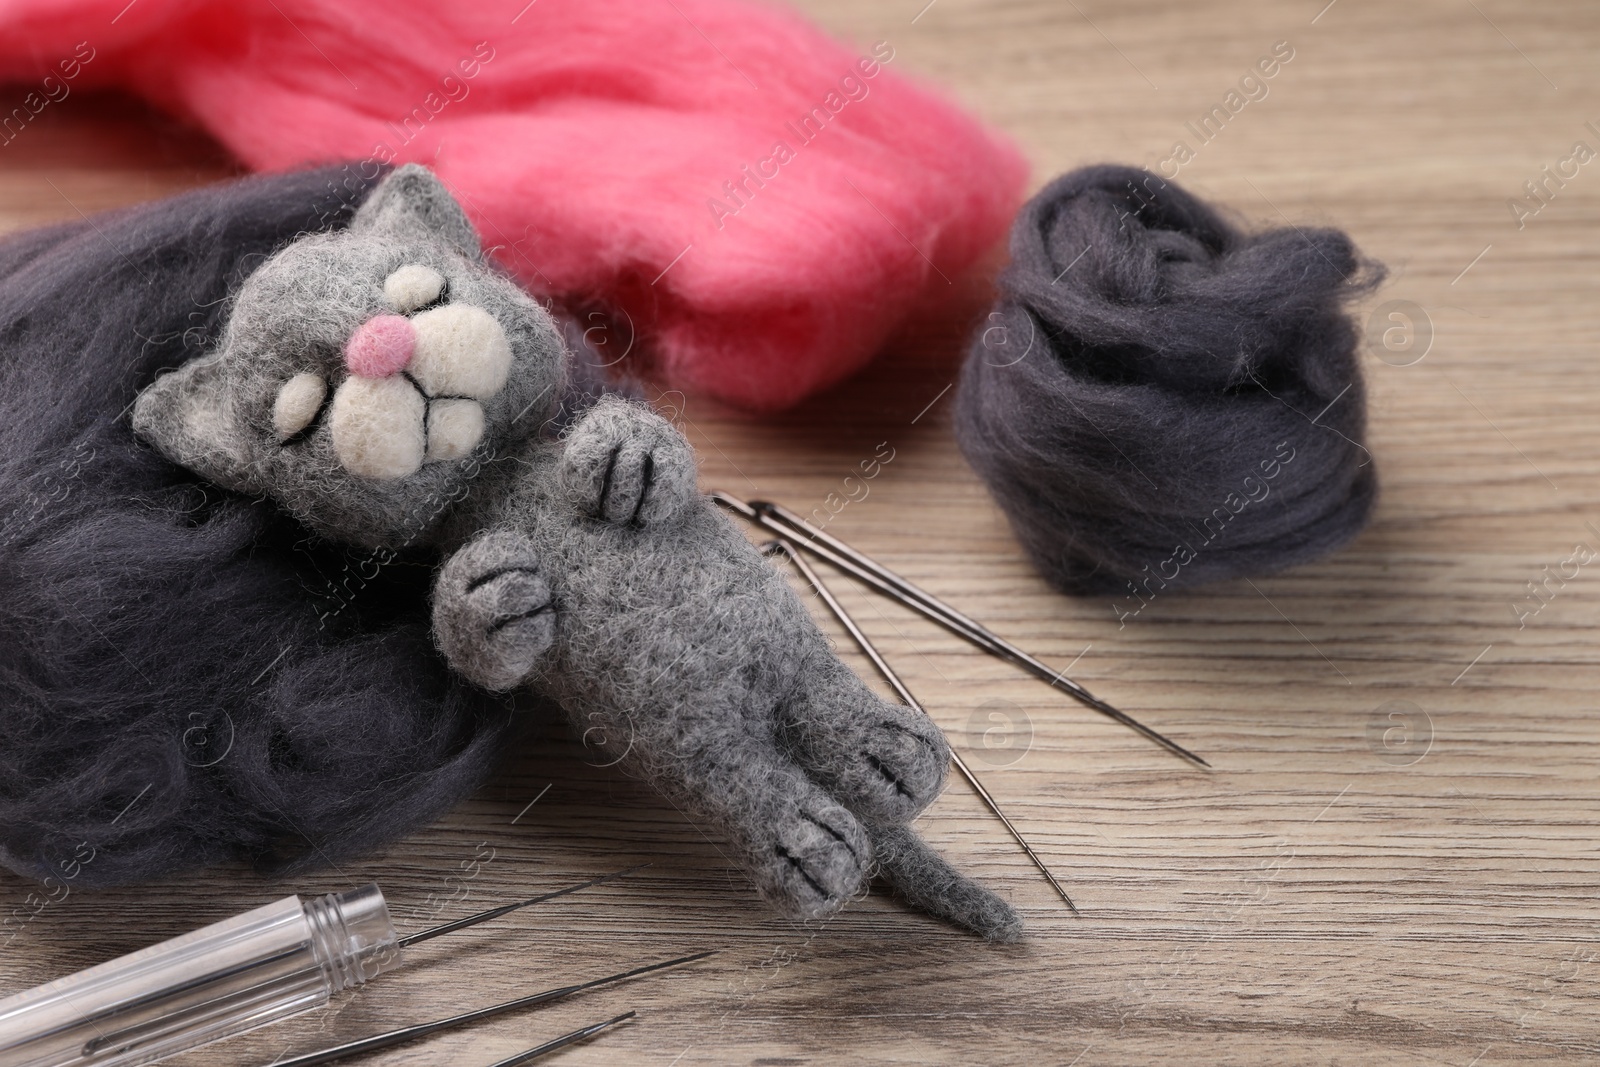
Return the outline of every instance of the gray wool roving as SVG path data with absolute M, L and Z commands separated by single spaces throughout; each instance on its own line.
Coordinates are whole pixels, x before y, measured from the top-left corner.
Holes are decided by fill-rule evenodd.
M 344 860 L 429 822 L 481 784 L 515 732 L 508 710 L 452 673 L 430 640 L 424 566 L 368 567 L 368 554 L 320 542 L 274 505 L 207 485 L 134 438 L 127 408 L 140 388 L 213 347 L 232 289 L 272 252 L 303 233 L 343 228 L 372 184 L 339 167 L 230 183 L 0 241 L 0 865 L 49 884 L 51 900 L 81 888 L 139 881 L 235 856 L 280 873 Z M 0 945 L 14 932 L 12 914 L 0 928 Z
M 1338 230 L 1293 228 L 1245 234 L 1196 197 L 1149 172 L 1120 165 L 1076 170 L 1051 182 L 1023 207 L 1011 230 L 1011 262 L 999 280 L 1000 300 L 974 339 L 961 375 L 955 428 L 963 451 L 1002 507 L 1025 550 L 1047 579 L 1064 593 L 1118 593 L 1132 613 L 1162 589 L 1276 570 L 1319 557 L 1356 536 L 1370 515 L 1376 489 L 1375 467 L 1364 443 L 1366 403 L 1356 352 L 1357 332 L 1344 307 L 1381 281 L 1382 269 L 1361 259 L 1348 237 Z
M 560 329 L 532 299 L 486 264 L 462 210 L 427 170 L 412 164 L 389 175 L 344 232 L 308 236 L 279 251 L 247 278 L 234 301 L 219 349 L 146 387 L 134 409 L 135 430 L 174 460 L 234 490 L 267 495 L 325 537 L 382 549 L 433 547 L 444 553 L 433 596 L 434 638 L 454 668 L 487 690 L 529 687 L 560 702 L 578 732 L 726 833 L 761 893 L 796 919 L 825 916 L 862 889 L 875 864 L 874 841 L 884 842 L 883 871 L 918 906 L 996 939 L 1015 939 L 1021 926 L 1010 907 L 939 860 L 906 826 L 940 791 L 950 756 L 941 733 L 925 716 L 880 698 L 844 667 L 781 574 L 697 491 L 692 450 L 674 427 L 641 404 L 603 397 L 556 440 L 539 432 L 560 407 L 565 356 Z M 457 412 L 481 408 L 481 437 L 465 458 L 436 456 L 442 410 Z M 279 396 L 299 377 L 292 396 L 326 395 L 322 408 L 291 434 L 274 425 Z M 428 270 L 444 278 L 437 301 L 472 330 L 437 328 L 437 312 L 409 306 Z M 496 372 L 503 345 L 512 353 L 508 373 Z M 306 375 L 321 379 L 322 390 L 305 392 Z M 382 336 L 382 360 L 367 344 Z

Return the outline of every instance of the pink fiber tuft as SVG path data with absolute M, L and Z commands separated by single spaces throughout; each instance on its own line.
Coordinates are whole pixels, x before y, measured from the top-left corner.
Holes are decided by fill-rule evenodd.
M 374 317 L 357 329 L 345 346 L 345 364 L 352 374 L 369 378 L 383 378 L 402 370 L 410 362 L 416 344 L 416 332 L 410 320 L 398 315 L 386 314 Z
M 1026 166 L 1013 146 L 930 91 L 899 75 L 898 39 L 851 49 L 786 10 L 735 0 L 642 0 L 623 6 L 574 0 L 439 3 L 427 0 L 0 0 L 0 79 L 60 90 L 120 85 L 202 125 L 252 167 L 269 171 L 340 158 L 427 162 L 457 193 L 496 256 L 527 288 L 579 304 L 597 301 L 622 309 L 643 341 L 632 357 L 655 380 L 762 411 L 785 407 L 862 367 L 927 289 L 939 290 L 1002 236 L 1021 198 Z

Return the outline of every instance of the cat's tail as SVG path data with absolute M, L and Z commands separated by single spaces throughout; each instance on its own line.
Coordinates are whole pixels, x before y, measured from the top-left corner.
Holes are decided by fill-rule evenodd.
M 1023 932 L 1023 922 L 1013 907 L 994 893 L 960 872 L 938 854 L 907 825 L 867 826 L 880 872 L 902 898 L 919 910 L 976 933 L 993 942 L 1010 943 L 1020 940 Z

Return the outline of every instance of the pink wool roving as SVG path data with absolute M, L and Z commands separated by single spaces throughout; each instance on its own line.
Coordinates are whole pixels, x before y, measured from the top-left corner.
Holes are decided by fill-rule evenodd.
M 627 366 L 666 386 L 704 393 L 752 410 L 780 409 L 846 376 L 868 361 L 928 290 L 940 290 L 1003 234 L 1021 198 L 1026 166 L 1012 145 L 928 90 L 895 73 L 898 40 L 849 49 L 786 10 L 733 0 L 640 0 L 626 5 L 560 0 L 448 3 L 413 0 L 0 0 L 0 78 L 15 85 L 15 101 L 0 100 L 0 145 L 25 136 L 31 115 L 69 92 L 96 86 L 121 86 L 203 126 L 254 169 L 279 170 L 334 159 L 427 163 L 452 187 L 500 261 L 529 288 L 578 308 L 608 307 L 620 325 L 589 338 L 618 354 L 635 337 Z

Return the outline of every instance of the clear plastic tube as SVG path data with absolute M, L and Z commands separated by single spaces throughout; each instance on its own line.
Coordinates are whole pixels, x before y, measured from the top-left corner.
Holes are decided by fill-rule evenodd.
M 362 984 L 399 963 L 398 940 L 380 889 L 373 883 L 348 892 L 309 899 L 292 896 L 0 1001 L 0 1067 L 124 1066 L 147 1063 L 326 1004 L 333 993 Z

